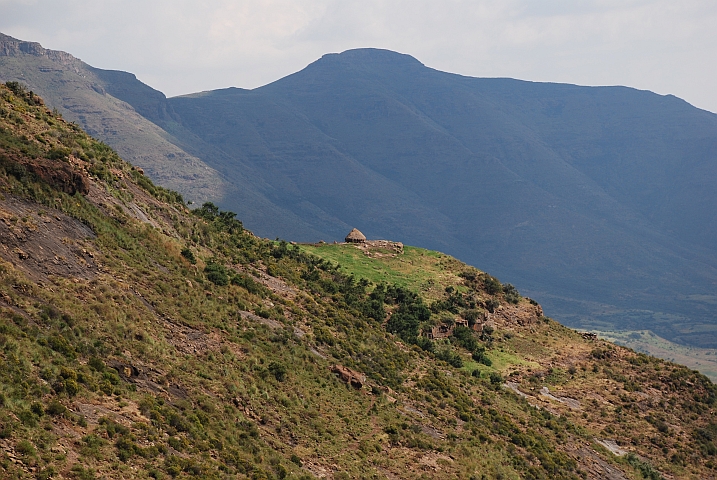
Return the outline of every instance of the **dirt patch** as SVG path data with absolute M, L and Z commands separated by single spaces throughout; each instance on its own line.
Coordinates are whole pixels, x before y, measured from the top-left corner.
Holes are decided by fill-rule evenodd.
M 119 210 L 128 217 L 133 218 L 139 221 L 150 225 L 156 228 L 160 228 L 158 224 L 154 221 L 134 202 L 124 203 L 107 191 L 104 187 L 92 182 L 90 186 L 87 198 L 101 209 L 107 216 L 116 217 Z M 141 192 L 144 193 L 143 197 L 147 197 L 147 193 Z
M 247 311 L 239 311 L 241 318 L 247 320 L 254 322 L 260 323 L 265 325 L 272 329 L 276 329 L 283 328 L 283 324 L 276 320 L 269 318 L 264 318 Z
M 485 323 L 488 324 L 493 323 L 493 325 L 504 328 L 510 326 L 525 326 L 537 323 L 543 315 L 542 308 L 538 305 L 534 305 L 528 302 L 521 302 L 516 305 L 502 305 L 496 309 L 494 313 L 487 313 Z
M 445 438 L 445 435 L 440 431 L 431 426 L 427 425 L 421 425 L 421 432 L 434 439 L 441 440 Z
M 292 298 L 297 294 L 296 289 L 289 285 L 281 279 L 277 277 L 273 277 L 260 270 L 251 270 L 240 267 L 236 267 L 237 270 L 252 276 L 254 280 L 270 289 L 275 294 L 288 298 Z
M 418 463 L 424 467 L 424 471 L 427 468 L 434 471 L 438 471 L 451 464 L 455 461 L 452 458 L 444 454 L 431 452 L 420 457 Z
M 6 196 L 0 203 L 0 237 L 2 241 L 0 248 L 0 256 L 11 263 L 34 281 L 44 281 L 53 276 L 91 280 L 98 275 L 100 266 L 95 258 L 91 241 L 95 236 L 91 229 L 79 221 L 56 210 L 42 207 L 34 203 Z
M 83 416 L 89 425 L 97 425 L 102 417 L 108 417 L 114 421 L 128 427 L 132 426 L 134 420 L 117 412 L 109 409 L 102 405 L 88 404 L 77 402 L 75 404 L 76 411 L 74 412 Z
M 202 354 L 210 350 L 217 351 L 221 348 L 221 337 L 215 333 L 208 334 L 193 328 L 175 323 L 165 318 L 164 323 L 167 330 L 165 334 L 168 342 L 172 345 L 180 352 L 184 354 L 197 355 Z

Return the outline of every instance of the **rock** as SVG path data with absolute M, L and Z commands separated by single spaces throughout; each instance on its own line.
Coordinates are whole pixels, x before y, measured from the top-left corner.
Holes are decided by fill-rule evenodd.
M 366 380 L 365 375 L 361 374 L 361 373 L 344 366 L 340 365 L 334 365 L 330 368 L 332 372 L 338 375 L 339 378 L 346 383 L 357 389 L 361 389 Z

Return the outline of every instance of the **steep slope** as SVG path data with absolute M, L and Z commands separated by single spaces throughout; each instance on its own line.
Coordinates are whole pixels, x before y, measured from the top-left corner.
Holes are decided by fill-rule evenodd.
M 716 387 L 697 372 L 578 334 L 543 316 L 541 307 L 491 276 L 441 253 L 386 242 L 361 245 L 293 245 L 256 238 L 231 214 L 208 203 L 190 213 L 178 195 L 155 185 L 112 151 L 48 110 L 40 99 L 17 84 L 0 85 L 0 239 L 0 473 L 5 478 L 498 478 L 614 478 L 714 478 Z

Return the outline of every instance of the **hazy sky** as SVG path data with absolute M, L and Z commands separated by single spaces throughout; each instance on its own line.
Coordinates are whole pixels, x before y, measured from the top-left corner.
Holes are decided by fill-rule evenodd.
M 410 54 L 432 68 L 473 76 L 504 77 L 588 85 L 626 85 L 663 94 L 672 93 L 701 108 L 717 113 L 717 0 L 409 0 L 305 0 L 0 0 L 0 31 L 24 40 L 38 41 L 48 48 L 67 51 L 96 67 L 129 71 L 169 96 L 231 86 L 255 88 L 298 70 L 325 54 L 360 47 L 379 47 Z

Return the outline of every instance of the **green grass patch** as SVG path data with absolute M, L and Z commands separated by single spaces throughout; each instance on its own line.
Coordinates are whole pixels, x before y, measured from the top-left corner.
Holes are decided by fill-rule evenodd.
M 337 245 L 300 245 L 301 250 L 340 265 L 340 272 L 351 274 L 358 278 L 364 278 L 375 284 L 383 282 L 397 285 L 419 293 L 427 299 L 440 298 L 448 285 L 461 290 L 463 281 L 457 274 L 466 266 L 461 262 L 443 253 L 416 247 L 405 246 L 402 255 L 382 249 L 371 249 L 368 255 L 354 245 L 341 244 Z

